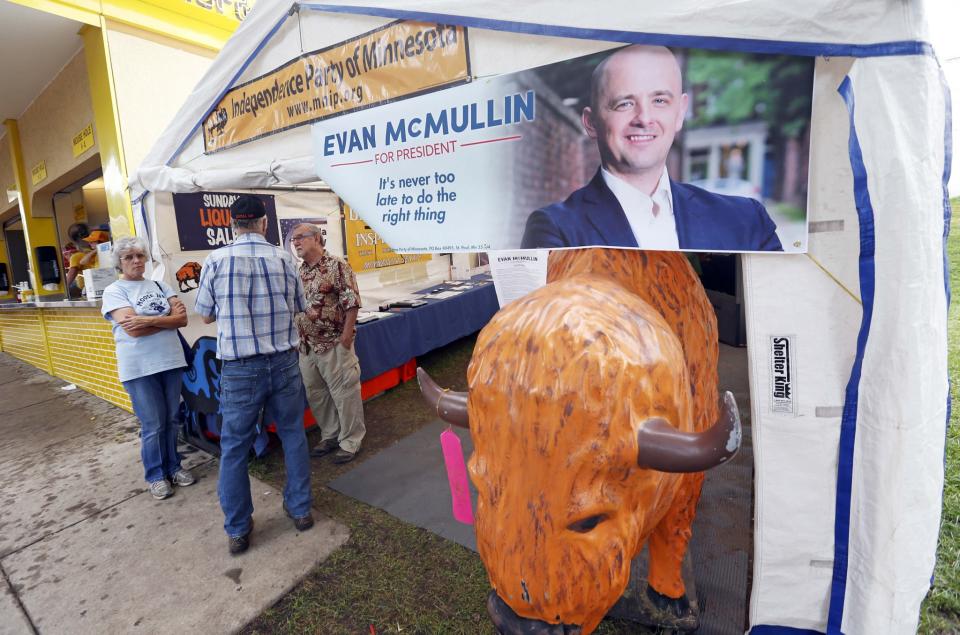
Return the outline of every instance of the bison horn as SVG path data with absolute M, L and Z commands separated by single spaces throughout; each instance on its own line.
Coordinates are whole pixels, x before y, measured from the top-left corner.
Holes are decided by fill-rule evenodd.
M 699 472 L 719 465 L 731 459 L 739 450 L 742 435 L 738 409 L 733 395 L 729 392 L 724 392 L 721 403 L 721 412 L 717 422 L 708 430 L 698 433 L 688 433 L 680 432 L 661 418 L 649 419 L 642 424 L 638 432 L 638 463 L 640 467 L 671 473 Z
M 424 369 L 418 367 L 417 372 L 418 381 L 421 392 L 428 404 L 436 410 L 438 416 L 446 422 L 469 429 L 469 422 L 467 408 L 467 393 L 450 391 L 449 389 L 441 389 L 430 377 Z

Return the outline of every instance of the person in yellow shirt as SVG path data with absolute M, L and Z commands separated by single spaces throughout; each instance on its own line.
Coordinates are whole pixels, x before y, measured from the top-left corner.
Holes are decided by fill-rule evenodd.
M 78 245 L 85 243 L 91 248 L 81 249 L 70 256 L 69 265 L 65 280 L 69 295 L 73 295 L 72 290 L 75 282 L 77 287 L 82 293 L 84 282 L 81 272 L 85 270 L 98 267 L 98 261 L 96 248 L 97 244 L 110 241 L 109 232 L 100 229 L 91 231 L 85 223 L 75 223 L 68 228 L 68 237 Z

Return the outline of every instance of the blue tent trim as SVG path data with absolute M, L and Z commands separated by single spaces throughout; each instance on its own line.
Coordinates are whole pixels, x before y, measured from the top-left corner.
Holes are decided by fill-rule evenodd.
M 945 105 L 944 158 L 945 161 L 942 180 L 943 194 L 943 216 L 944 220 L 943 243 L 944 284 L 948 311 L 951 300 L 950 273 L 947 246 L 951 223 L 952 213 L 948 185 L 951 175 L 952 149 L 952 99 L 951 92 L 941 67 L 940 72 L 940 78 L 944 93 Z
M 824 635 L 821 631 L 783 626 L 773 625 L 756 625 L 751 628 L 747 635 Z
M 349 6 L 314 3 L 301 3 L 299 8 L 332 13 L 355 14 L 442 24 L 452 24 L 475 28 L 545 36 L 620 42 L 632 44 L 651 44 L 759 53 L 776 53 L 806 56 L 836 56 L 869 57 L 909 55 L 934 55 L 930 44 L 918 41 L 899 41 L 860 45 L 856 44 L 797 42 L 739 38 L 649 33 L 552 25 L 458 15 L 367 6 Z
M 952 98 L 950 89 L 943 71 L 942 66 L 939 70 L 941 84 L 944 92 L 945 108 L 944 153 L 944 167 L 942 179 L 943 197 L 943 248 L 944 286 L 946 301 L 946 305 L 948 316 L 951 302 L 950 269 L 947 245 L 951 226 L 952 213 L 948 185 L 951 174 L 952 152 Z M 949 432 L 952 410 L 952 382 L 948 372 L 948 387 L 946 401 L 946 416 L 944 432 L 945 440 Z M 947 444 L 945 441 L 943 463 L 946 471 L 947 453 Z M 934 584 L 936 563 L 931 573 L 930 584 Z M 943 492 L 941 492 L 941 506 L 943 498 Z M 944 480 L 944 489 L 947 484 Z
M 847 582 L 852 482 L 858 406 L 858 392 L 865 349 L 871 325 L 875 290 L 875 244 L 874 215 L 868 188 L 868 179 L 854 120 L 855 104 L 852 83 L 848 75 L 837 89 L 847 105 L 850 127 L 848 148 L 854 180 L 854 196 L 858 216 L 860 233 L 859 277 L 863 312 L 854 362 L 846 388 L 840 431 L 834 530 L 834 565 L 827 625 L 827 635 L 840 634 Z

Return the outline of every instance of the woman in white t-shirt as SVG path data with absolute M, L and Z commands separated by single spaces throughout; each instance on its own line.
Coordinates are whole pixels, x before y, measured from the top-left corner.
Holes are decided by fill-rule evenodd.
M 103 291 L 101 312 L 111 323 L 116 345 L 116 354 L 119 379 L 130 396 L 135 413 L 141 423 L 141 457 L 150 491 L 154 498 L 163 499 L 173 495 L 172 485 L 187 486 L 196 482 L 191 473 L 181 467 L 181 458 L 177 451 L 178 414 L 183 369 L 186 365 L 183 350 L 176 329 L 187 325 L 186 308 L 169 285 L 144 278 L 148 249 L 143 239 L 127 236 L 114 242 L 112 253 L 113 263 L 120 273 L 119 279 Z

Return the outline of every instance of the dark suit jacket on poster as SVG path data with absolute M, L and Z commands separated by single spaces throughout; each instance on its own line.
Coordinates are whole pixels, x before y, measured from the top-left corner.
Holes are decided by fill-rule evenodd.
M 716 251 L 782 251 L 782 246 L 775 232 L 776 226 L 761 203 L 753 199 L 715 194 L 695 186 L 671 181 L 673 209 L 680 249 Z M 528 216 L 521 248 L 552 248 L 585 246 L 638 247 L 632 230 L 620 204 L 598 171 L 589 184 L 571 194 L 565 201 L 552 204 Z

